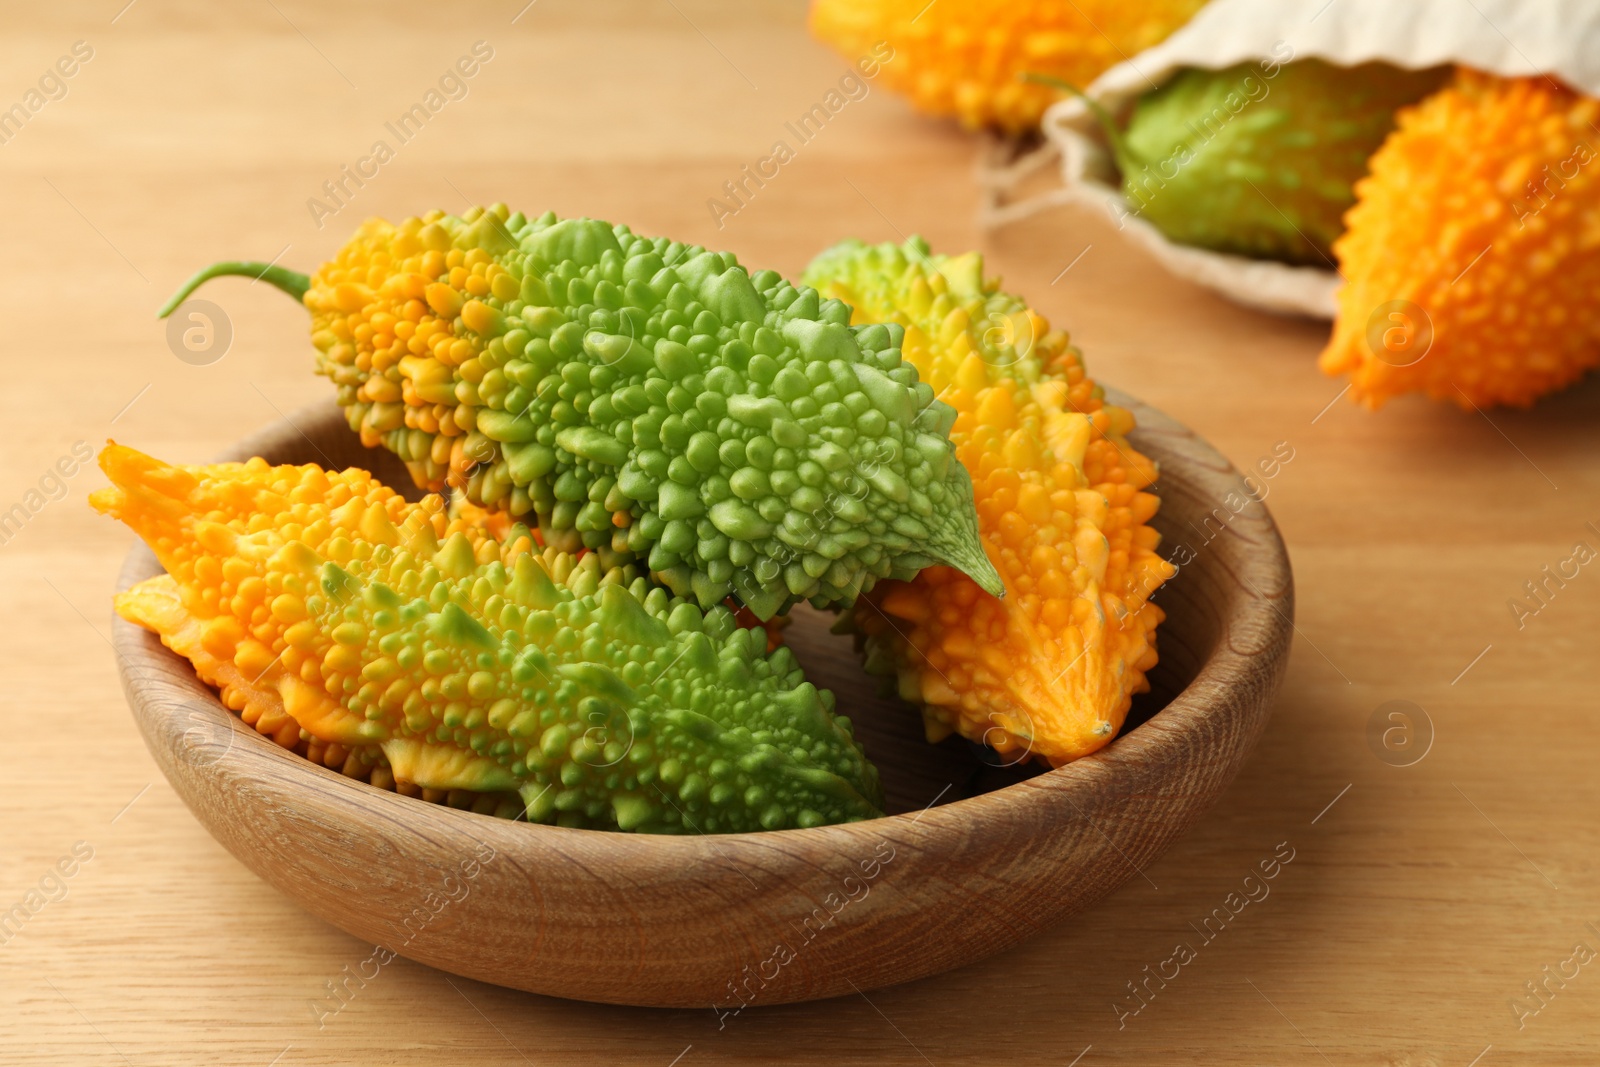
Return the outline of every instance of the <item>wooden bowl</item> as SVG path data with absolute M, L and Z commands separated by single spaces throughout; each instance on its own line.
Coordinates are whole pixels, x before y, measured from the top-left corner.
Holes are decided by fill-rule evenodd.
M 1169 617 L 1159 630 L 1160 663 L 1121 736 L 1098 754 L 1053 771 L 989 766 L 960 739 L 928 746 L 914 709 L 874 695 L 880 683 L 860 672 L 847 637 L 832 636 L 822 613 L 800 612 L 786 634 L 813 681 L 834 690 L 884 777 L 891 815 L 865 823 L 736 835 L 657 837 L 529 825 L 430 804 L 341 776 L 282 749 L 244 725 L 153 634 L 118 620 L 115 633 L 125 691 L 152 755 L 197 819 L 246 866 L 317 915 L 369 943 L 459 975 L 543 994 L 621 1004 L 716 1008 L 721 1011 L 834 996 L 936 974 L 1004 949 L 1106 896 L 1158 856 L 1219 797 L 1260 734 L 1285 668 L 1291 630 L 1292 576 L 1284 547 L 1266 508 L 1249 497 L 1239 473 L 1203 440 L 1150 407 L 1116 396 L 1138 415 L 1134 444 L 1161 464 L 1159 528 L 1182 569 L 1157 595 Z M 410 483 L 392 455 L 364 450 L 332 404 L 301 413 L 242 442 L 227 458 L 368 467 L 395 487 Z M 160 571 L 142 544 L 127 558 L 121 588 Z

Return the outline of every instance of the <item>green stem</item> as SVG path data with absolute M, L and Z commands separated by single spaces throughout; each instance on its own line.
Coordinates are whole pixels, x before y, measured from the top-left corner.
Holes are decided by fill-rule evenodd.
M 1098 123 L 1107 140 L 1119 168 L 1125 175 L 1130 173 L 1143 162 L 1128 146 L 1123 132 L 1117 126 L 1114 119 L 1104 106 L 1076 86 L 1064 80 L 1046 75 L 1025 72 L 1021 76 L 1023 80 L 1053 87 L 1075 96 L 1082 100 Z
M 265 281 L 301 302 L 309 286 L 309 276 L 268 263 L 253 261 L 223 261 L 204 269 L 192 276 L 158 312 L 158 318 L 165 318 L 205 282 L 216 277 L 234 275 Z

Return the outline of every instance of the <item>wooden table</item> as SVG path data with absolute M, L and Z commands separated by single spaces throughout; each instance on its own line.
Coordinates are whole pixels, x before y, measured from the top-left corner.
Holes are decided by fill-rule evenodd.
M 1326 326 L 1255 315 L 1164 275 L 1099 219 L 1058 211 L 986 238 L 973 226 L 975 142 L 874 90 L 801 146 L 785 127 L 837 84 L 845 64 L 806 36 L 799 3 L 505 1 L 470 11 L 416 3 L 357 10 L 286 0 L 236 6 L 110 0 L 12 13 L 0 52 L 0 105 L 10 105 L 81 40 L 93 55 L 0 151 L 8 244 L 0 289 L 8 332 L 0 513 L 21 502 L 31 516 L 0 548 L 5 777 L 0 782 L 0 910 L 43 903 L 0 949 L 0 1055 L 7 1063 L 488 1064 L 599 1062 L 658 1065 L 768 1060 L 856 1063 L 1303 1063 L 1425 1065 L 1592 1063 L 1600 1010 L 1599 962 L 1533 1001 L 1524 985 L 1600 948 L 1595 704 L 1600 577 L 1582 570 L 1521 625 L 1507 603 L 1582 541 L 1600 548 L 1595 381 L 1524 412 L 1467 413 L 1413 399 L 1367 414 L 1313 367 Z M 83 505 L 102 477 L 71 457 L 111 435 L 167 458 L 193 461 L 326 391 L 311 371 L 304 319 L 265 286 L 216 285 L 234 333 L 225 357 L 200 366 L 176 359 L 152 311 L 195 266 L 238 254 L 308 268 L 333 251 L 359 219 L 499 199 L 526 210 L 595 215 L 737 252 L 744 262 L 796 274 L 819 247 L 850 234 L 879 241 L 922 232 L 938 250 L 984 249 L 992 270 L 1075 335 L 1095 374 L 1193 425 L 1244 468 L 1278 449 L 1294 456 L 1267 485 L 1299 571 L 1299 633 L 1289 679 L 1260 751 L 1212 816 L 1115 898 L 1015 951 L 941 978 L 840 1001 L 748 1011 L 721 1030 L 711 1011 L 634 1011 L 549 1000 L 476 984 L 397 959 L 322 1024 L 311 1006 L 373 950 L 312 918 L 252 876 L 206 835 L 156 773 L 125 710 L 108 644 L 109 591 L 130 536 Z M 494 53 L 406 143 L 387 130 L 480 40 Z M 719 228 L 706 202 L 784 138 L 795 157 Z M 1409 767 L 1368 737 L 1396 700 L 1432 727 L 1431 749 Z M 319 230 L 308 202 L 383 139 L 395 151 Z M 1196 931 L 1274 850 L 1294 860 L 1209 942 Z M 1197 950 L 1178 978 L 1131 993 L 1182 941 Z

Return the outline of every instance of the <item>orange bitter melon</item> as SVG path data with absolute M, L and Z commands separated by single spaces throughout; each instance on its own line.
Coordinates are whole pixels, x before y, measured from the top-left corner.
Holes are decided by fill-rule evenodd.
M 1357 201 L 1346 216 L 1347 232 L 1333 245 L 1344 280 L 1333 336 L 1320 360 L 1329 375 L 1350 374 L 1351 397 L 1372 408 L 1399 394 L 1417 391 L 1464 406 L 1527 405 L 1545 393 L 1564 387 L 1600 363 L 1600 166 L 1594 147 L 1600 104 L 1543 78 L 1502 78 L 1461 70 L 1453 84 L 1399 114 L 1397 129 L 1371 159 L 1370 174 L 1355 185 Z
M 983 279 L 979 255 L 929 256 L 927 245 L 915 237 L 902 246 L 846 242 L 820 255 L 806 271 L 807 283 L 850 304 L 861 316 L 904 326 L 903 355 L 958 414 L 950 436 L 973 478 L 981 540 L 1010 592 L 1004 600 L 990 596 L 957 570 L 931 567 L 912 580 L 881 583 L 848 616 L 866 646 L 869 667 L 896 673 L 901 696 L 921 705 L 929 739 L 937 741 L 953 731 L 1017 760 L 1030 756 L 1057 766 L 1095 750 L 1114 738 L 1156 658 L 1153 630 L 1164 615 L 1148 598 L 1174 569 L 1156 553 L 1159 536 L 1148 524 L 1159 503 L 1146 489 L 1156 478 L 1156 467 L 1125 440 L 1134 420 L 1128 410 L 1106 403 L 1067 338 L 1016 298 Z
M 874 57 L 882 83 L 907 96 L 918 109 L 936 115 L 956 116 L 966 128 L 993 127 L 1015 134 L 1033 128 L 1056 95 L 1050 88 L 1021 80 L 1024 74 L 1046 75 L 1085 87 L 1105 70 L 1159 42 L 1190 19 L 1206 0 L 1146 0 L 1136 3 L 1083 0 L 939 0 L 815 0 L 809 20 L 814 34 L 851 60 Z
M 231 690 L 235 699 L 327 745 L 379 751 L 394 777 L 428 789 L 520 794 L 529 820 L 592 828 L 671 833 L 777 829 L 874 817 L 881 803 L 877 776 L 827 692 L 808 684 L 788 648 L 768 654 L 765 631 L 741 628 L 727 607 L 698 608 L 626 568 L 603 569 L 597 552 L 576 558 L 552 548 L 536 553 L 528 527 L 515 525 L 501 542 L 446 514 L 437 496 L 414 505 L 364 472 L 248 463 L 181 468 L 114 444 L 100 458 L 114 485 L 90 496 L 93 506 L 129 524 L 150 545 L 169 572 L 119 596 L 117 609 L 192 658 L 205 680 Z

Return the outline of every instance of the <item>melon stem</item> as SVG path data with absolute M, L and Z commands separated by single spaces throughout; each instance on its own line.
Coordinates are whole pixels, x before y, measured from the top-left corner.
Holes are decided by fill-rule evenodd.
M 1105 107 L 1076 86 L 1060 78 L 1030 72 L 1021 75 L 1023 80 L 1052 87 L 1077 97 L 1084 103 L 1098 124 L 1109 145 L 1118 167 L 1125 175 L 1130 173 L 1142 162 L 1128 145 L 1123 131 L 1119 129 L 1113 117 Z
M 158 318 L 166 318 L 198 288 L 212 278 L 233 275 L 250 277 L 255 280 L 265 281 L 300 302 L 309 288 L 309 276 L 267 262 L 251 261 L 223 261 L 201 270 L 191 277 L 158 311 Z

